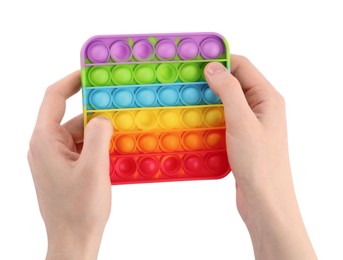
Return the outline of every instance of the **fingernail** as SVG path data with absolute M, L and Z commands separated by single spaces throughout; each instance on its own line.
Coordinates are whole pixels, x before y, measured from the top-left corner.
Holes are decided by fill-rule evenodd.
M 226 69 L 221 63 L 215 62 L 211 62 L 213 63 L 210 63 L 206 66 L 205 70 L 207 71 L 205 71 L 208 75 L 212 75 L 211 76 L 215 74 L 220 73 L 226 70 Z

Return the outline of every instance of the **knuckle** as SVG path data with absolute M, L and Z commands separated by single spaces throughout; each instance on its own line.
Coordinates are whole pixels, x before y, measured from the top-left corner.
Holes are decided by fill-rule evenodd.
M 35 153 L 36 153 L 37 147 L 37 143 L 36 139 L 35 134 L 33 134 L 30 140 L 29 145 L 28 158 L 29 160 L 29 156 L 30 156 Z
M 45 96 L 48 96 L 52 94 L 53 91 L 54 93 L 54 89 L 52 84 L 51 86 L 47 87 L 45 91 Z
M 283 96 L 278 92 L 276 90 L 270 95 L 272 95 L 273 105 L 274 108 L 281 111 L 285 110 L 285 100 Z

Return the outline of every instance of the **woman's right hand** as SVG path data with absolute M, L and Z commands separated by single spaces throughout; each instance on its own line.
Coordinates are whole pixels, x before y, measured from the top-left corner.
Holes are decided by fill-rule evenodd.
M 207 65 L 205 69 L 205 76 L 210 87 L 223 101 L 226 123 L 226 141 L 229 160 L 236 182 L 236 198 L 238 210 L 249 231 L 253 244 L 256 259 L 279 259 L 317 259 L 305 229 L 297 203 L 292 180 L 288 152 L 285 104 L 284 99 L 254 66 L 244 57 L 231 55 L 231 73 L 220 63 L 214 62 Z

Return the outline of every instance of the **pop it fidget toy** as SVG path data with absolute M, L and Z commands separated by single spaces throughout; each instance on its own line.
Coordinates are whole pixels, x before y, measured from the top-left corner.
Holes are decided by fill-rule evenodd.
M 213 93 L 205 81 L 203 70 L 207 63 L 214 61 L 222 63 L 229 69 L 230 61 L 228 42 L 220 35 L 215 33 L 177 33 L 171 34 L 121 35 L 96 36 L 89 39 L 84 45 L 81 52 L 83 104 L 85 125 L 95 116 L 105 116 L 111 120 L 115 128 L 110 147 L 110 175 L 112 184 L 209 179 L 216 179 L 226 176 L 230 171 L 225 143 L 225 127 L 223 106 L 218 96 Z

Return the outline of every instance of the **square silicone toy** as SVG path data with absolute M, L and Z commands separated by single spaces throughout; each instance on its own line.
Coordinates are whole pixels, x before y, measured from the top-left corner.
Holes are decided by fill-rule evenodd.
M 211 90 L 204 79 L 203 69 L 209 62 L 216 61 L 222 63 L 229 69 L 230 59 L 228 43 L 222 36 L 216 33 L 173 33 L 171 34 L 111 35 L 91 37 L 84 45 L 81 52 L 83 101 L 84 121 L 85 125 L 95 116 L 105 116 L 113 122 L 114 131 L 110 147 L 110 175 L 112 184 L 210 179 L 225 177 L 230 171 L 226 150 L 224 112 L 220 99 Z

